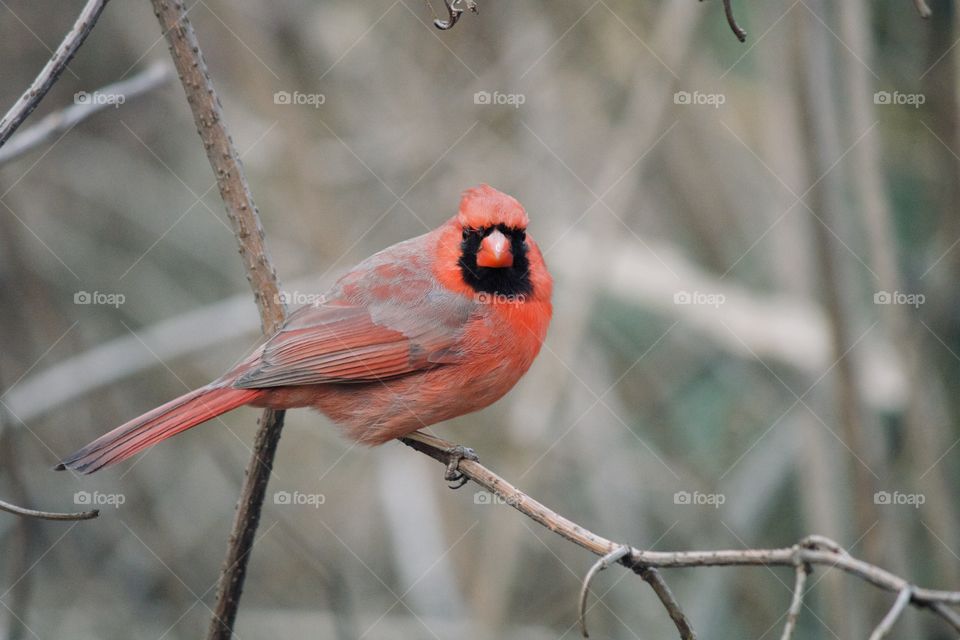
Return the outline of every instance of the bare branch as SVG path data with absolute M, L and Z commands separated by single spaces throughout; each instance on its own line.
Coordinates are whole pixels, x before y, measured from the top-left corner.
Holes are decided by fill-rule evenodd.
M 660 599 L 677 628 L 681 640 L 696 640 L 696 635 L 689 621 L 683 612 L 678 602 L 661 574 L 657 569 L 648 566 L 638 567 L 634 566 L 633 570 L 644 580 L 648 583 Z
M 910 601 L 912 593 L 912 586 L 907 586 L 901 590 L 893 605 L 887 614 L 876 628 L 871 635 L 869 640 L 882 640 L 889 632 Z
M 70 106 L 46 116 L 34 125 L 22 131 L 10 139 L 4 146 L 0 147 L 0 166 L 15 159 L 43 143 L 65 132 L 83 120 L 106 108 L 115 106 L 116 102 L 98 101 L 91 100 Z M 98 89 L 95 93 L 117 97 L 122 96 L 125 101 L 144 94 L 166 82 L 171 77 L 170 68 L 162 64 L 155 64 L 127 80 L 114 83 Z
M 589 570 L 585 577 L 581 588 L 579 602 L 579 623 L 582 634 L 584 638 L 589 638 L 586 622 L 586 605 L 588 597 L 590 585 L 594 577 L 601 571 L 607 568 L 610 564 L 618 561 L 630 553 L 630 547 L 626 546 L 622 546 L 601 557 Z
M 886 570 L 853 557 L 832 540 L 822 536 L 809 536 L 794 546 L 785 548 L 667 552 L 641 550 L 630 546 L 630 553 L 618 561 L 626 567 L 673 568 L 719 566 L 774 566 L 821 565 L 842 570 L 881 589 L 901 594 L 909 588 L 909 603 L 919 608 L 929 608 L 956 629 L 959 615 L 947 606 L 960 604 L 960 591 L 948 591 L 915 587 L 902 578 Z M 624 546 L 600 536 L 544 506 L 475 460 L 463 459 L 458 464 L 459 472 L 485 489 L 502 498 L 504 502 L 553 532 L 599 556 L 604 556 Z M 456 447 L 448 441 L 418 432 L 400 440 L 405 444 L 445 464 L 450 463 L 450 452 Z M 661 595 L 661 602 L 667 603 Z
M 729 26 L 738 40 L 742 43 L 746 41 L 746 31 L 740 27 L 733 13 L 731 2 L 731 0 L 722 0 L 725 16 Z
M 88 0 L 73 26 L 52 56 L 28 89 L 0 120 L 0 148 L 37 106 L 53 85 L 76 53 L 94 26 L 108 0 Z
M 735 35 L 741 43 L 746 41 L 746 31 L 739 26 L 733 13 L 732 9 L 731 0 L 723 0 L 723 5 L 725 14 L 728 24 Z
M 795 631 L 803 603 L 803 598 L 809 567 L 801 562 L 798 562 L 796 566 L 796 576 L 792 600 L 787 615 L 787 620 L 780 640 L 791 640 Z
M 219 99 L 211 80 L 194 29 L 187 18 L 185 3 L 178 1 L 152 0 L 153 7 L 167 41 L 198 130 L 212 168 L 239 246 L 239 251 L 259 310 L 263 332 L 270 335 L 280 328 L 285 318 L 285 310 L 281 301 L 277 276 L 265 246 L 263 229 L 236 149 L 226 128 Z M 230 638 L 236 618 L 250 554 L 259 522 L 266 490 L 282 429 L 284 412 L 264 410 L 239 500 L 218 587 L 218 598 L 208 634 L 208 638 Z
M 95 518 L 99 516 L 99 510 L 73 513 L 64 513 L 40 511 L 21 507 L 0 500 L 0 511 L 4 511 L 16 515 L 38 519 L 58 521 L 76 521 L 87 520 Z
M 955 631 L 960 632 L 960 613 L 952 609 L 947 605 L 941 602 L 934 602 L 927 605 L 931 609 L 952 626 Z

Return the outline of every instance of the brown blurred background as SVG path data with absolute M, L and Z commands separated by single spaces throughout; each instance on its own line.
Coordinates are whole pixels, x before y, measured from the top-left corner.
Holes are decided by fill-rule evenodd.
M 926 586 L 960 589 L 958 375 L 960 371 L 957 62 L 960 25 L 952 3 L 937 1 L 925 22 L 909 2 L 735 2 L 749 40 L 737 43 L 717 1 L 485 2 L 448 32 L 436 31 L 426 4 L 415 0 L 238 2 L 200 0 L 189 10 L 252 185 L 285 290 L 294 306 L 375 250 L 435 226 L 454 213 L 461 189 L 485 181 L 520 198 L 557 281 L 554 322 L 542 355 L 514 391 L 494 407 L 435 428 L 436 434 L 476 448 L 485 464 L 559 512 L 611 539 L 660 550 L 788 546 L 810 532 L 832 536 L 857 555 Z M 257 316 L 216 189 L 180 87 L 174 80 L 133 101 L 106 110 L 0 168 L 0 497 L 30 506 L 71 510 L 83 503 L 102 503 L 102 518 L 81 524 L 37 523 L 0 514 L 0 638 L 196 638 L 204 633 L 258 412 L 240 409 L 115 469 L 85 479 L 50 471 L 59 457 L 126 420 L 218 375 L 257 343 Z M 454 493 L 444 487 L 440 465 L 395 443 L 373 450 L 353 447 L 319 414 L 289 413 L 237 627 L 240 638 L 574 638 L 579 582 L 594 558 L 468 486 Z M 703 638 L 779 638 L 794 579 L 790 569 L 729 568 L 668 571 L 667 577 Z M 89 92 L 168 59 L 148 2 L 114 1 L 60 81 L 23 128 Z M 84 3 L 5 0 L 0 5 L 0 102 L 5 111 L 30 84 Z M 799 638 L 865 638 L 893 599 L 837 571 L 818 569 L 811 578 Z M 589 617 L 593 638 L 670 638 L 673 626 L 647 585 L 618 567 L 597 579 Z M 951 638 L 941 621 L 911 609 L 897 625 L 897 638 Z

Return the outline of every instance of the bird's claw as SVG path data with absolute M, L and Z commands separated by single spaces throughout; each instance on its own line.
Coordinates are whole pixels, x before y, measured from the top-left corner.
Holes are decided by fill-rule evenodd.
M 464 486 L 470 479 L 459 470 L 459 465 L 462 460 L 480 461 L 477 455 L 473 448 L 464 447 L 461 445 L 457 445 L 445 451 L 449 457 L 444 477 L 445 480 L 449 482 L 449 488 L 456 490 Z

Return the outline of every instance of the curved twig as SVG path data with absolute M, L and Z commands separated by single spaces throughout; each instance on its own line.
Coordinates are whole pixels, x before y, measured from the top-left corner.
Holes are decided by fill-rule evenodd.
M 631 547 L 630 554 L 620 559 L 620 563 L 630 567 L 672 568 L 718 566 L 772 566 L 821 565 L 839 569 L 884 590 L 900 593 L 910 587 L 909 605 L 929 609 L 960 632 L 960 616 L 947 605 L 960 605 L 960 592 L 915 587 L 904 579 L 882 568 L 853 557 L 835 542 L 823 536 L 809 536 L 799 543 L 787 548 L 666 552 L 643 550 Z M 599 556 L 604 556 L 622 546 L 587 529 L 546 507 L 476 461 L 465 459 L 458 463 L 458 471 L 485 489 L 497 495 L 513 508 L 557 534 Z M 449 451 L 454 444 L 419 432 L 400 440 L 405 444 L 445 464 L 449 463 Z
M 723 5 L 725 14 L 728 24 L 735 35 L 741 43 L 746 41 L 746 31 L 739 26 L 733 13 L 731 2 L 731 0 L 723 0 Z
M 579 600 L 578 617 L 581 633 L 584 638 L 589 638 L 586 622 L 586 606 L 591 582 L 597 574 L 630 553 L 630 546 L 621 546 L 600 558 L 591 567 L 584 578 L 581 589 Z
M 20 507 L 0 500 L 0 511 L 3 511 L 20 516 L 38 519 L 57 521 L 79 521 L 93 519 L 99 517 L 99 510 L 71 513 L 65 513 L 41 511 Z
M 839 554 L 846 554 L 847 552 L 837 542 L 826 536 L 816 534 L 812 534 L 803 538 L 797 545 L 801 547 L 814 550 L 823 549 Z
M 36 107 L 52 86 L 74 56 L 94 26 L 108 0 L 88 0 L 73 26 L 53 55 L 27 90 L 7 112 L 0 121 L 0 148 Z
M 478 12 L 477 4 L 475 0 L 443 0 L 448 16 L 445 20 L 438 18 L 430 0 L 425 0 L 433 13 L 435 27 L 441 30 L 449 30 L 458 22 L 464 10 L 459 6 L 460 2 L 464 2 L 472 13 L 477 14 Z
M 4 146 L 0 147 L 0 165 L 15 159 L 41 144 L 68 130 L 83 120 L 106 108 L 113 107 L 114 103 L 103 101 L 91 101 L 75 104 L 48 115 L 35 124 L 21 131 L 10 139 Z M 170 68 L 163 64 L 154 64 L 143 71 L 127 80 L 114 83 L 98 89 L 95 93 L 114 96 L 123 96 L 124 101 L 144 94 L 161 85 L 171 77 Z

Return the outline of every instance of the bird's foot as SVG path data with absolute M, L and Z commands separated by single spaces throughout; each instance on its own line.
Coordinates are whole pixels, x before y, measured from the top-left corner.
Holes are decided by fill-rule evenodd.
M 444 477 L 444 479 L 450 483 L 448 486 L 452 489 L 458 489 L 464 486 L 470 479 L 459 470 L 459 465 L 462 460 L 480 461 L 474 449 L 457 445 L 445 451 L 449 457 Z

